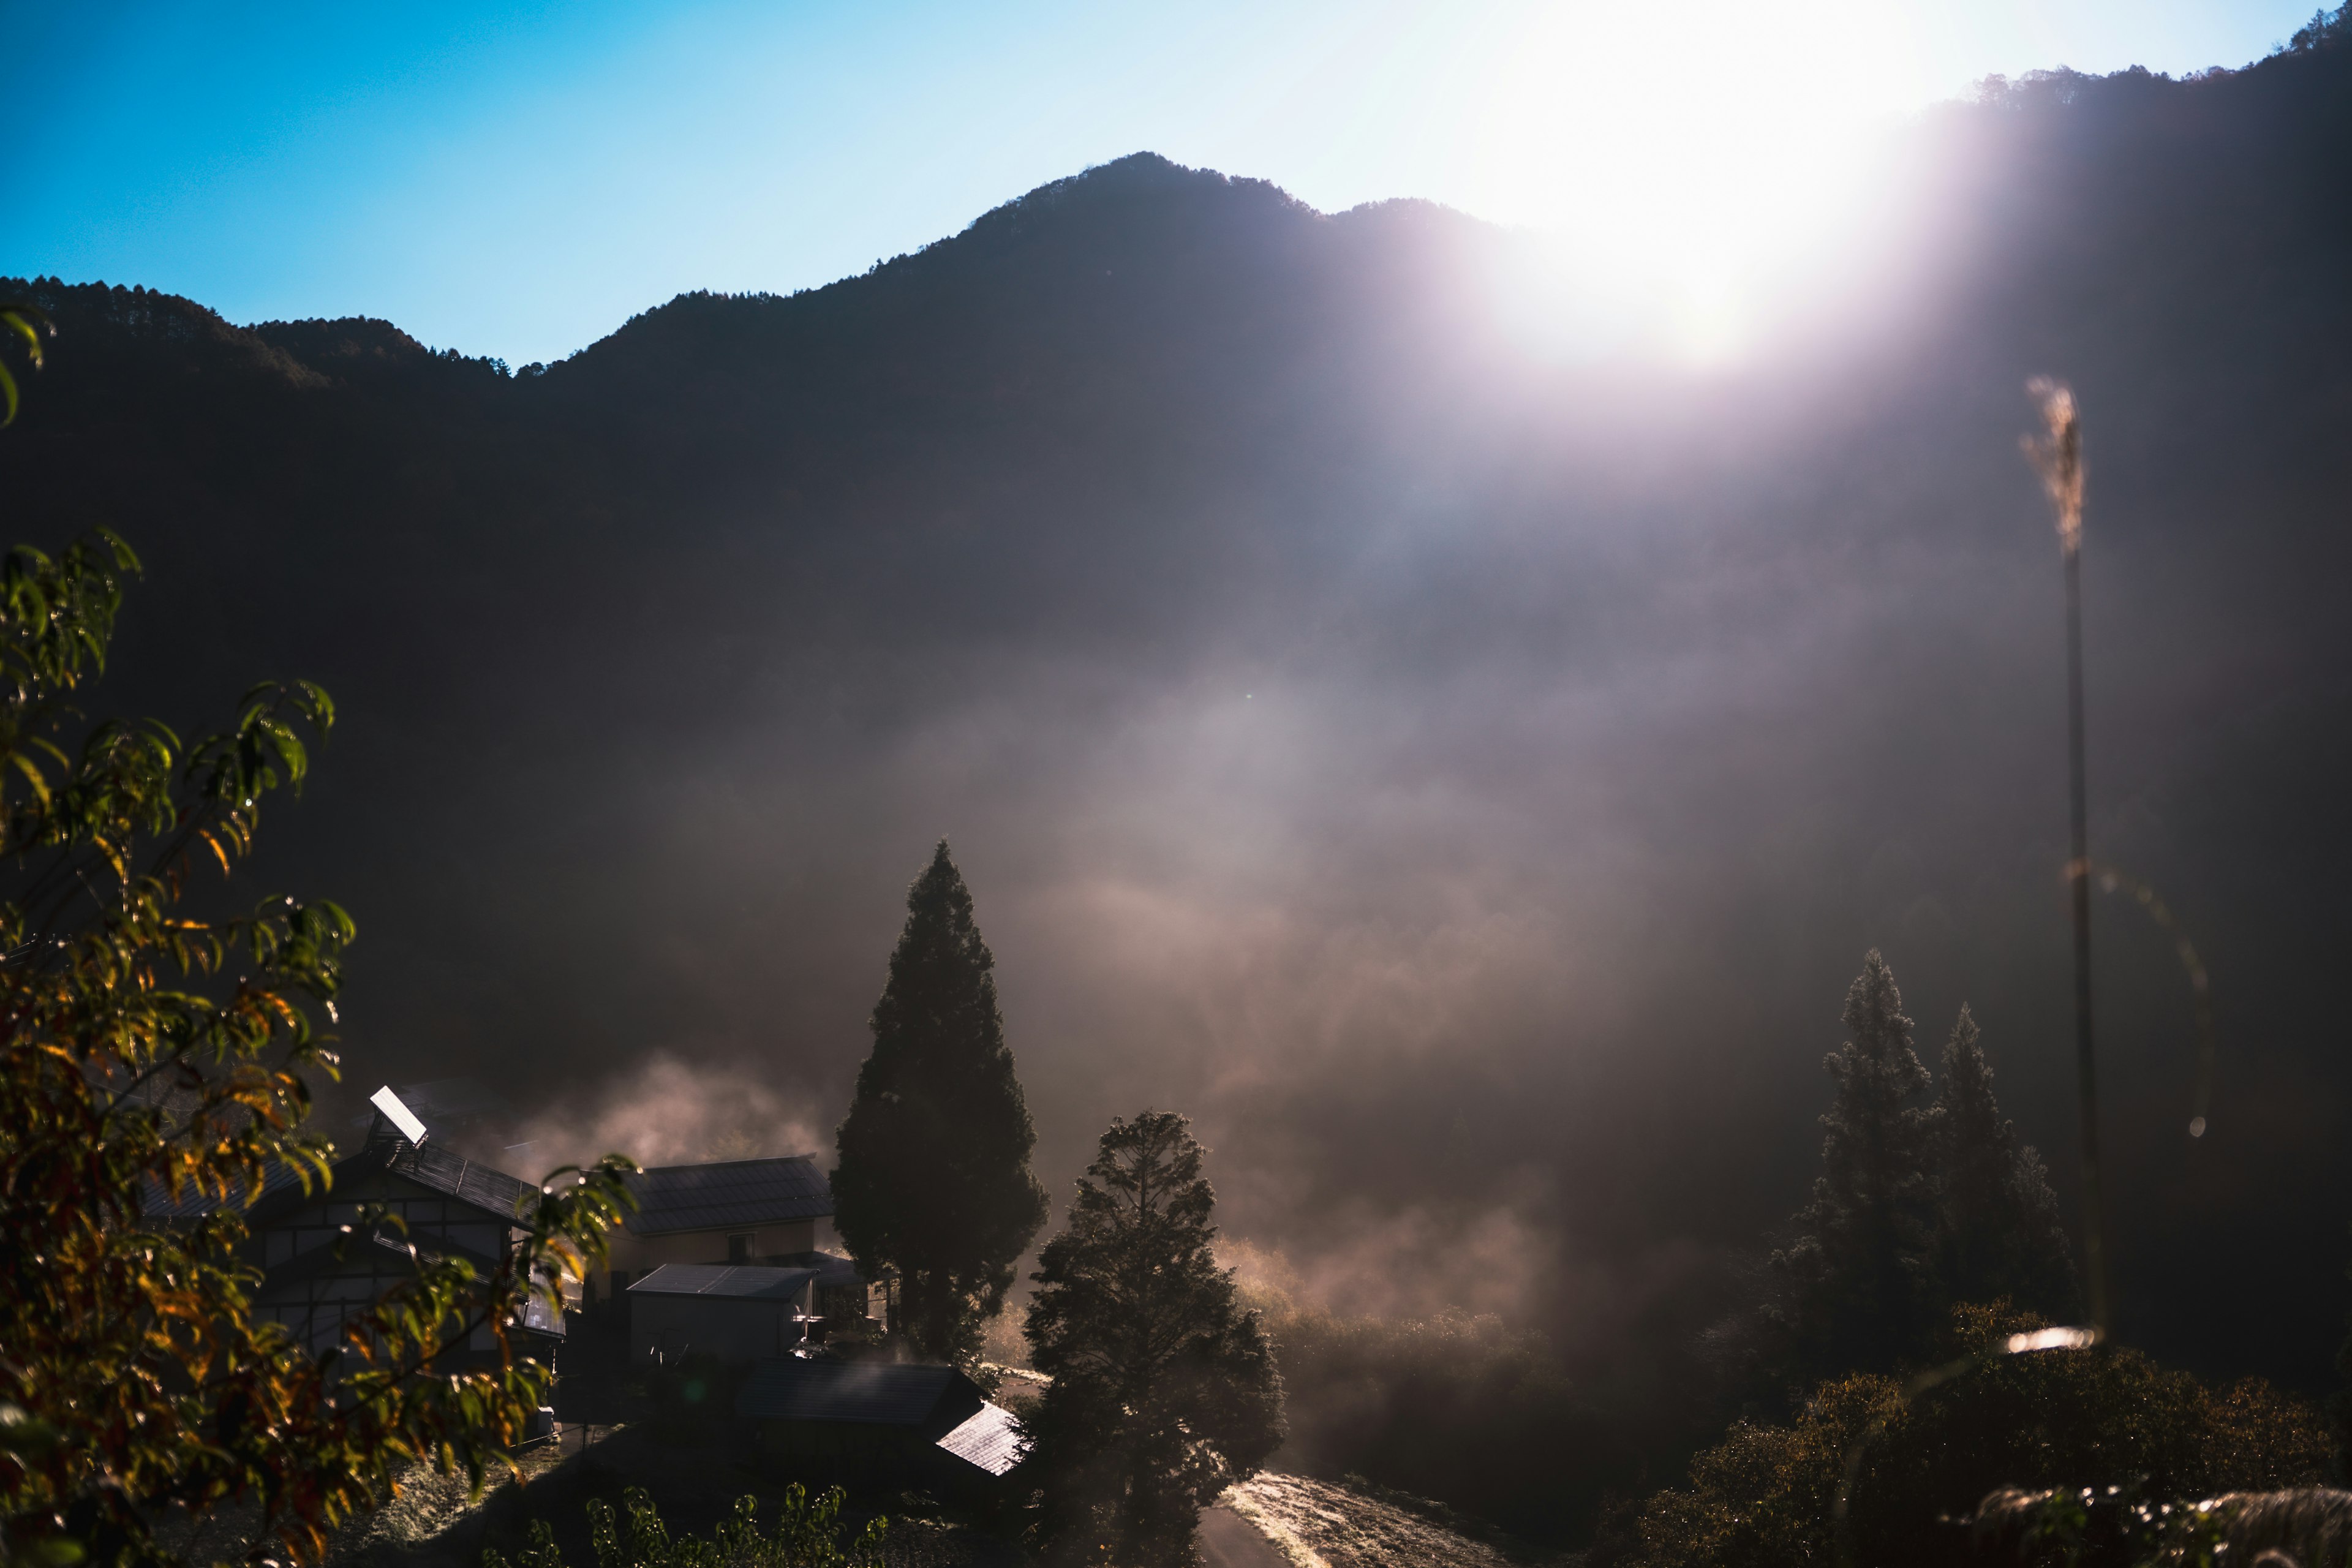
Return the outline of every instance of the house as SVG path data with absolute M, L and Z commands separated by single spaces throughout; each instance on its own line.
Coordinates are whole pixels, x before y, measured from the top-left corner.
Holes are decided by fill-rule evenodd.
M 793 1357 L 760 1363 L 736 1395 L 736 1414 L 756 1428 L 759 1452 L 766 1460 L 798 1471 L 850 1474 L 961 1495 L 983 1495 L 1018 1466 L 1026 1452 L 1013 1414 L 987 1401 L 977 1385 L 954 1367 Z
M 831 1249 L 840 1245 L 832 1225 L 833 1205 L 829 1181 L 809 1155 L 646 1167 L 626 1179 L 637 1206 L 608 1241 L 611 1299 L 636 1303 L 633 1282 L 667 1265 L 722 1265 L 811 1269 L 815 1275 L 809 1310 L 820 1315 L 880 1316 L 883 1287 L 860 1280 L 853 1265 Z
M 360 1151 L 332 1163 L 331 1185 L 306 1190 L 291 1167 L 274 1166 L 245 1214 L 248 1235 L 242 1258 L 263 1275 L 251 1298 L 256 1318 L 283 1323 L 307 1349 L 320 1352 L 339 1341 L 344 1322 L 397 1283 L 415 1277 L 410 1247 L 431 1258 L 460 1258 L 482 1279 L 497 1270 L 524 1237 L 520 1216 L 537 1190 L 509 1174 L 442 1148 L 387 1088 L 376 1099 L 383 1110 Z M 561 1315 L 534 1298 L 518 1323 L 528 1356 L 551 1360 L 565 1331 Z M 150 1210 L 169 1221 L 191 1221 L 217 1205 L 215 1200 L 198 1196 L 173 1205 L 156 1193 Z M 451 1358 L 459 1363 L 496 1353 L 496 1339 L 488 1325 L 477 1326 Z M 363 1205 L 404 1221 L 405 1231 L 388 1223 L 361 1224 Z
M 627 1288 L 631 1361 L 671 1363 L 689 1354 L 709 1355 L 724 1362 L 754 1362 L 790 1354 L 807 1339 L 818 1272 L 814 1268 L 674 1263 L 658 1266 Z

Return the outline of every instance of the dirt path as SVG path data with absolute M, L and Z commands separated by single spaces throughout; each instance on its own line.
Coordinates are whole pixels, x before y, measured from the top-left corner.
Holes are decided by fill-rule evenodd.
M 1291 1568 L 1289 1562 L 1255 1526 L 1226 1508 L 1213 1507 L 1203 1510 L 1200 1521 L 1199 1540 L 1204 1568 Z

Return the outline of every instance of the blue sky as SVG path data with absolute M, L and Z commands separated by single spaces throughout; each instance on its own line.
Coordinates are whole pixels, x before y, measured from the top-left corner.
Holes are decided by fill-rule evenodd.
M 1787 226 L 1814 225 L 1875 127 L 1998 70 L 2238 66 L 2266 52 L 2308 16 L 2311 0 L 1820 0 L 1551 5 L 1387 0 L 834 4 L 8 4 L 15 135 L 0 208 L 0 272 L 145 284 L 193 296 L 236 321 L 358 313 L 389 318 L 431 343 L 521 362 L 562 357 L 683 289 L 784 290 L 823 283 L 959 229 L 983 210 L 1039 184 L 1138 149 L 1276 182 L 1327 210 L 1399 195 L 1433 198 L 1496 220 L 1574 236 L 1638 270 L 1691 270 L 1697 289 L 1735 277 Z

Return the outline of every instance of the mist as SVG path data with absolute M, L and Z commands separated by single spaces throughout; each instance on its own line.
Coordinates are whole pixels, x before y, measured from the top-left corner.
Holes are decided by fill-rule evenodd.
M 194 720 L 266 672 L 321 679 L 344 713 L 303 802 L 271 816 L 257 883 L 336 897 L 357 915 L 346 1086 L 472 1074 L 525 1110 L 531 1160 L 830 1152 L 911 879 L 944 835 L 975 897 L 1056 1202 L 1112 1115 L 1178 1108 L 1210 1146 L 1222 1223 L 1336 1310 L 1418 1315 L 1453 1305 L 1546 1331 L 1595 1378 L 1643 1345 L 1686 1347 L 1806 1190 L 1843 987 L 1874 945 L 1894 963 L 1927 1055 L 1969 1004 L 2012 1114 L 2073 1198 L 2059 552 L 2021 437 L 2033 374 L 2071 380 L 2089 431 L 2087 587 L 2095 853 L 2159 887 L 2213 971 L 2224 1069 L 2210 1136 L 2189 1145 L 2190 1010 L 2168 938 L 2121 900 L 2096 911 L 2122 1334 L 2185 1363 L 2316 1382 L 2342 1319 L 2341 1247 L 2278 1244 L 2339 1226 L 2345 1061 L 2326 956 L 2342 946 L 2347 382 L 2343 145 L 2306 134 L 2344 100 L 2337 60 L 2189 83 L 2085 79 L 1928 116 L 1891 156 L 1868 241 L 1733 360 L 1700 363 L 1603 330 L 1544 340 L 1496 301 L 1525 240 L 1415 203 L 1319 215 L 1267 186 L 1138 156 L 1045 188 L 919 254 L 794 298 L 684 296 L 541 374 L 429 355 L 383 322 L 228 325 L 173 300 L 36 286 L 60 320 L 56 362 L 0 466 L 43 536 L 103 515 L 147 554 L 107 696 Z

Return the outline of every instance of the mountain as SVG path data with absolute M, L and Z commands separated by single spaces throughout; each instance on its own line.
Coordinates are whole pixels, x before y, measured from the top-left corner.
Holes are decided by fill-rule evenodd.
M 2034 478 L 2017 454 L 2029 374 L 2067 376 L 2085 406 L 2092 491 L 2086 560 L 2095 853 L 2159 889 L 2214 974 L 2222 1071 L 2209 1138 L 2185 1140 L 2194 1036 L 2172 942 L 2126 896 L 2101 902 L 2098 949 L 2123 1334 L 2177 1362 L 2318 1381 L 2343 1318 L 2346 1062 L 2332 958 L 2345 948 L 2352 425 L 2352 50 L 2329 47 L 2197 79 L 2042 75 L 1927 115 L 1892 153 L 1868 238 L 1814 306 L 1734 367 L 1690 367 L 1625 346 L 1553 353 L 1493 285 L 1529 266 L 1527 241 L 1423 203 L 1319 214 L 1272 187 L 1137 155 L 1040 189 L 919 253 L 796 296 L 682 295 L 563 363 L 511 373 L 365 320 L 235 326 L 191 301 L 131 289 L 26 281 L 59 332 L 0 459 L 14 537 L 46 544 L 105 521 L 146 555 L 101 706 L 199 721 L 265 674 L 320 679 L 344 711 L 307 799 L 272 817 L 254 885 L 336 896 L 362 923 L 346 1028 L 353 1086 L 464 1072 L 551 1110 L 528 1159 L 607 1136 L 682 1158 L 723 1131 L 818 1147 L 844 1107 L 908 879 L 945 832 L 976 895 L 1055 1191 L 1110 1115 L 1179 1105 L 1213 1143 L 1230 1221 L 1356 1304 L 1496 1307 L 1554 1329 L 1600 1387 L 1663 1376 L 1727 1289 L 1727 1261 L 1794 1208 L 1811 1167 L 1840 994 L 1867 946 L 1885 948 L 1928 1039 L 1971 1004 L 2011 1115 L 2073 1177 L 2058 558 Z

